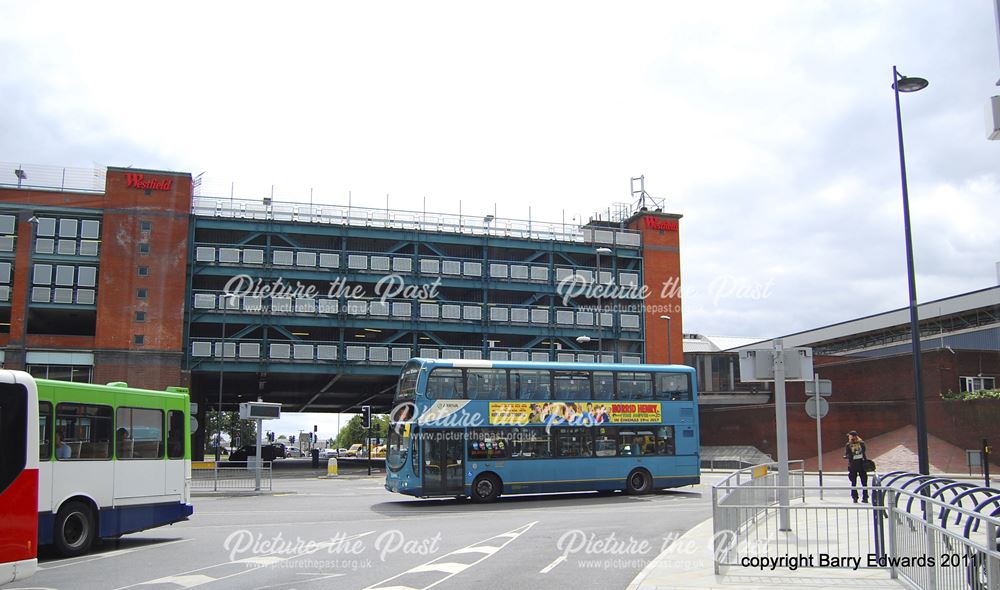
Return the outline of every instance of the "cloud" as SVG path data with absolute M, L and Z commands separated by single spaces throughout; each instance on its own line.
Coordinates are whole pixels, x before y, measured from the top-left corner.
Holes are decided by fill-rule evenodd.
M 1000 240 L 987 221 L 996 217 L 998 143 L 985 141 L 981 112 L 998 76 L 996 38 L 987 4 L 960 11 L 933 1 L 888 2 L 640 3 L 612 7 L 595 3 L 507 5 L 503 10 L 468 3 L 356 5 L 305 3 L 277 12 L 268 4 L 179 3 L 166 10 L 134 5 L 8 5 L 0 9 L 0 62 L 7 115 L 0 119 L 0 160 L 86 167 L 92 162 L 206 172 L 206 187 L 220 195 L 258 197 L 272 190 L 281 199 L 366 205 L 404 209 L 485 214 L 556 222 L 607 210 L 630 198 L 628 178 L 645 173 L 647 190 L 681 214 L 683 281 L 696 292 L 685 300 L 684 331 L 715 334 L 771 336 L 906 305 L 899 170 L 890 68 L 930 79 L 928 89 L 902 98 L 919 295 L 922 301 L 994 284 Z M 710 285 L 728 279 L 773 286 L 766 298 L 712 297 Z

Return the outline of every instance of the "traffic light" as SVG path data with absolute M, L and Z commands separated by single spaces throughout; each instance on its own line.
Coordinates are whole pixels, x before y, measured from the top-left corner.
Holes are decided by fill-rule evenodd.
M 368 405 L 366 405 L 361 407 L 362 413 L 361 412 L 362 420 L 362 424 L 363 428 L 368 429 L 371 427 L 371 407 Z

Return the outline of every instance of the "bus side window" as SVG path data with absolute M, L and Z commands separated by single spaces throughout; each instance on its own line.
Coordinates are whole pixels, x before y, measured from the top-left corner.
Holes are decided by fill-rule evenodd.
M 110 460 L 111 456 L 112 424 L 112 410 L 110 406 L 76 403 L 61 403 L 56 406 L 56 456 L 57 460 L 94 459 Z
M 657 429 L 657 454 L 662 455 L 675 455 L 674 426 L 664 426 Z
M 427 391 L 427 397 L 431 399 L 465 399 L 465 392 L 463 376 L 461 369 L 446 368 L 435 368 L 430 374 L 428 378 Z
M 168 458 L 173 459 L 184 458 L 184 414 L 182 411 L 170 410 L 168 419 L 169 421 L 168 425 L 167 446 Z
M 618 373 L 618 399 L 633 400 L 649 400 L 653 399 L 653 385 L 651 373 L 631 372 Z
M 684 373 L 656 373 L 656 399 L 676 401 L 691 401 L 691 393 L 688 374 Z
M 610 400 L 615 399 L 614 390 L 614 374 L 610 372 L 600 371 L 595 371 L 593 374 L 594 400 Z
M 52 443 L 51 439 L 52 429 L 52 404 L 49 402 L 39 402 L 39 461 L 50 461 L 52 458 Z

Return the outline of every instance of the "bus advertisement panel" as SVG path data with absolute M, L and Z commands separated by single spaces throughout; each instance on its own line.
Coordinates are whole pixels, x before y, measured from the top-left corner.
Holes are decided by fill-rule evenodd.
M 700 483 L 700 468 L 696 381 L 693 368 L 675 365 L 640 365 L 413 359 L 403 368 L 397 389 L 388 444 L 386 489 L 419 497 L 466 496 L 478 502 L 491 501 L 504 494 L 593 490 L 604 492 L 622 490 L 634 494 Z

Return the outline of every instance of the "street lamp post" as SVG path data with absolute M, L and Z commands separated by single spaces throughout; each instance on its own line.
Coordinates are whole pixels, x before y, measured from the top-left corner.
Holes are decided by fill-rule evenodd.
M 667 315 L 661 315 L 659 318 L 667 320 L 667 335 L 668 355 L 667 364 L 672 364 L 671 334 L 670 324 L 671 322 L 671 316 Z
M 601 255 L 608 255 L 612 254 L 612 249 L 605 247 L 600 247 L 595 250 L 596 256 L 596 267 L 597 271 L 596 278 L 596 282 L 598 289 L 598 295 L 597 299 L 598 305 L 598 310 L 596 315 L 598 334 L 598 351 L 597 358 L 598 362 L 602 362 L 603 346 L 603 327 L 602 323 L 603 301 L 601 293 Z
M 919 472 L 924 475 L 929 475 L 928 445 L 921 371 L 921 351 L 917 302 L 907 183 L 899 97 L 900 92 L 916 92 L 928 86 L 928 80 L 921 78 L 904 76 L 898 73 L 896 66 L 893 66 L 893 80 L 901 177 L 906 255 L 908 277 L 910 322 L 914 380 L 915 416 L 916 420 L 918 463 Z

